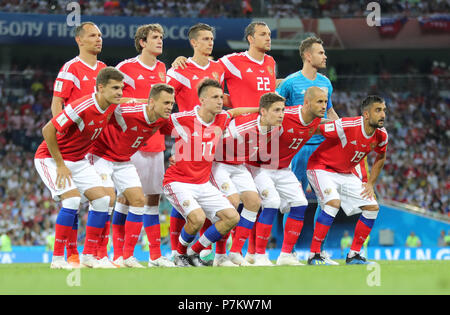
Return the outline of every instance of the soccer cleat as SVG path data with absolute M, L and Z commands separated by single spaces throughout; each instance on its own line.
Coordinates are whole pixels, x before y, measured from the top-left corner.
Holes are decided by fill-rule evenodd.
M 247 253 L 245 257 L 245 259 L 248 263 L 253 264 L 255 263 L 255 254 L 253 254 Z
M 64 260 L 64 256 L 53 256 L 50 266 L 51 269 L 60 269 L 71 270 L 73 269 L 72 265 L 67 262 Z
M 254 266 L 274 266 L 272 262 L 269 259 L 266 254 L 255 254 L 255 261 L 253 265 Z
M 322 257 L 320 253 L 313 253 L 315 254 L 311 254 L 307 261 L 308 265 L 330 265 L 326 260 L 324 257 Z
M 67 263 L 68 263 L 74 268 L 80 268 L 80 259 L 78 254 L 71 254 L 67 259 Z
M 373 264 L 373 262 L 367 261 L 366 258 L 362 257 L 359 253 L 356 253 L 355 255 L 351 257 L 347 254 L 346 260 L 346 264 L 348 265 L 359 264 Z
M 218 257 L 216 256 L 213 262 L 213 266 L 216 267 L 238 267 L 239 265 L 233 263 L 228 256 L 224 255 L 225 256 L 220 256 Z
M 289 253 L 285 253 L 281 252 L 277 260 L 276 264 L 279 265 L 284 265 L 299 266 L 303 266 L 304 264 L 299 262 L 296 256 L 296 254 Z
M 187 255 L 175 255 L 174 258 L 174 262 L 175 266 L 180 267 L 190 267 L 192 266 L 189 259 Z
M 195 253 L 193 254 L 188 256 L 188 259 L 190 263 L 192 266 L 201 267 L 208 266 L 212 266 L 213 262 L 212 260 L 208 261 L 206 261 L 200 258 L 199 254 Z
M 98 268 L 103 269 L 115 269 L 119 267 L 113 263 L 112 263 L 106 256 L 98 260 Z
M 99 268 L 99 263 L 97 259 L 91 254 L 81 254 L 80 259 L 80 263 L 81 267 L 95 268 Z
M 230 252 L 229 257 L 230 261 L 236 265 L 243 266 L 252 266 L 252 264 L 251 264 L 239 253 Z
M 331 256 L 327 253 L 329 252 L 323 251 L 322 250 L 321 255 L 324 259 L 329 265 L 339 265 L 339 263 L 331 259 Z
M 176 267 L 176 265 L 171 261 L 167 258 L 163 256 L 160 257 L 154 260 L 149 259 L 148 266 L 149 267 Z
M 134 268 L 146 268 L 138 262 L 138 261 L 134 256 L 130 256 L 129 258 L 123 260 L 125 267 Z
M 115 261 L 114 259 L 113 264 L 117 266 L 119 268 L 121 268 L 126 267 L 123 262 L 123 256 L 118 257 Z

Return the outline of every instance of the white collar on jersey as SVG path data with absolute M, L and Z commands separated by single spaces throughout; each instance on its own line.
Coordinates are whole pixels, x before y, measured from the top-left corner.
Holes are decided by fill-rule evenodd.
M 301 106 L 298 108 L 299 112 L 299 118 L 302 124 L 302 125 L 307 126 L 311 124 L 313 122 L 311 121 L 310 123 L 306 124 L 303 119 L 301 110 L 303 106 Z
M 215 118 L 209 123 L 204 122 L 198 114 L 198 110 L 200 109 L 200 105 L 196 105 L 194 108 L 194 112 L 196 116 L 196 117 L 201 123 L 207 127 L 211 126 L 214 122 L 215 120 Z
M 96 97 L 96 92 L 95 92 L 93 93 L 92 94 L 92 98 L 94 101 L 94 103 L 99 112 L 103 114 L 104 113 L 106 112 L 106 109 L 104 110 L 103 111 L 97 102 Z
M 152 67 L 148 66 L 142 62 L 139 58 L 141 55 L 138 55 L 136 58 L 137 62 L 143 67 L 151 71 L 153 71 L 156 67 L 157 63 L 158 65 L 158 60 L 156 59 L 155 63 Z
M 93 67 L 88 64 L 84 61 L 78 56 L 76 58 L 83 64 L 89 68 L 93 70 L 96 70 L 98 65 L 98 60 L 96 63 L 94 67 L 93 65 Z
M 190 62 L 191 63 L 198 68 L 202 70 L 206 70 L 210 65 L 210 61 L 209 60 L 207 65 L 203 67 L 198 64 L 194 61 L 193 60 L 190 56 L 187 60 L 187 62 Z
M 361 129 L 363 136 L 367 139 L 368 139 L 372 138 L 375 133 L 376 129 L 373 134 L 369 136 L 369 135 L 366 134 L 364 127 L 364 120 L 362 115 L 360 118 L 361 125 Z
M 244 52 L 244 54 L 247 58 L 256 63 L 260 65 L 262 65 L 263 64 L 265 59 L 265 54 L 263 60 L 261 61 L 259 61 L 255 59 L 249 55 L 248 50 Z

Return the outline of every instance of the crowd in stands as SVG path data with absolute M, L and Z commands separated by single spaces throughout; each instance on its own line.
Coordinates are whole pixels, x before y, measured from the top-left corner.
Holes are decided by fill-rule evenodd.
M 328 17 L 339 18 L 364 17 L 367 13 L 367 4 L 372 0 L 322 0 L 316 1 L 294 0 L 191 0 L 101 0 L 94 1 L 84 0 L 79 0 L 82 14 L 87 15 L 122 16 L 182 17 L 196 18 L 201 17 L 254 17 L 258 16 L 316 18 Z M 402 15 L 412 17 L 435 13 L 448 13 L 450 9 L 450 2 L 443 0 L 404 0 L 400 1 L 384 0 L 378 0 L 383 16 L 396 15 Z M 67 14 L 66 8 L 68 0 L 53 0 L 48 1 L 38 0 L 2 0 L 0 4 L 0 12 L 36 13 L 45 14 Z
M 35 150 L 42 140 L 41 129 L 52 117 L 50 107 L 54 73 L 45 73 L 42 69 L 28 67 L 24 69 L 13 68 L 11 73 L 0 72 L 0 233 L 13 229 L 12 241 L 14 245 L 45 245 L 46 236 L 54 231 L 54 225 L 59 207 L 51 198 L 49 191 L 40 179 L 35 169 L 33 160 Z M 401 92 L 383 88 L 382 95 L 387 101 L 388 111 L 386 125 L 389 135 L 388 157 L 383 171 L 376 186 L 377 192 L 382 199 L 393 200 L 418 206 L 430 211 L 450 216 L 448 193 L 450 186 L 450 149 L 448 145 L 450 137 L 450 97 L 437 93 L 444 90 L 450 91 L 450 73 L 433 68 L 429 76 L 434 76 L 433 85 L 424 91 L 406 89 Z M 339 116 L 358 116 L 360 102 L 374 86 L 368 86 L 360 91 L 355 91 L 353 85 L 347 85 L 347 89 L 336 89 L 333 93 L 333 105 Z M 81 209 L 79 237 L 83 238 L 87 212 L 87 207 Z M 168 215 L 171 206 L 163 199 L 160 208 L 162 214 Z

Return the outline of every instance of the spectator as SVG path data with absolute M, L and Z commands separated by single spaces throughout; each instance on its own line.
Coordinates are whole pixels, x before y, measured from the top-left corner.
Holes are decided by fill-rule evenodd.
M 438 240 L 438 247 L 445 247 L 449 245 L 450 245 L 450 244 L 447 244 L 446 239 L 447 234 L 446 236 L 444 229 L 443 231 L 442 229 L 439 237 Z M 450 242 L 450 239 L 449 240 Z
M 12 252 L 11 239 L 12 235 L 12 231 L 11 229 L 7 229 L 0 237 L 0 252 Z
M 421 242 L 420 238 L 416 235 L 414 231 L 411 231 L 411 232 L 407 238 L 406 241 L 406 247 L 413 248 L 421 247 Z

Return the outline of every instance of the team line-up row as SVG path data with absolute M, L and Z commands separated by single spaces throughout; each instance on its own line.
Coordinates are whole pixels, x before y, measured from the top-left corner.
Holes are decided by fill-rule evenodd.
M 299 49 L 304 69 L 289 76 L 276 88 L 275 61 L 266 52 L 270 50 L 270 30 L 264 22 L 253 22 L 244 30 L 250 48 L 245 52 L 224 56 L 218 62 L 211 59 L 215 30 L 206 24 L 195 24 L 189 31 L 190 43 L 194 51 L 192 59 L 178 58 L 166 76 L 165 65 L 155 58 L 162 53 L 163 28 L 157 24 L 142 25 L 136 32 L 135 45 L 139 55 L 110 68 L 96 59 L 102 48 L 101 33 L 95 24 L 87 22 L 76 28 L 75 39 L 81 53 L 62 67 L 55 82 L 52 104 L 53 119 L 43 128 L 44 140 L 35 154 L 35 166 L 43 181 L 62 206 L 55 225 L 55 243 L 51 268 L 71 268 L 81 266 L 97 268 L 143 267 L 132 254 L 143 226 L 147 235 L 150 249 L 149 266 L 196 266 L 211 265 L 199 255 L 216 243 L 214 266 L 273 265 L 264 253 L 278 208 L 285 216 L 283 247 L 277 261 L 278 265 L 302 265 L 292 253 L 301 231 L 307 203 L 303 190 L 309 182 L 319 202 L 309 264 L 336 264 L 322 253 L 321 245 L 340 207 L 349 215 L 361 213 L 346 263 L 368 263 L 359 252 L 379 213 L 373 186 L 383 166 L 388 139 L 384 124 L 386 106 L 382 97 L 371 95 L 361 102 L 361 116 L 340 119 L 331 107 L 332 86 L 328 79 L 316 72 L 327 65 L 321 40 L 313 37 L 303 40 Z M 173 262 L 161 256 L 158 202 L 162 192 L 174 207 L 170 219 L 170 232 Z M 90 201 L 83 254 L 79 255 L 77 248 L 78 209 L 83 198 Z M 175 139 L 170 166 L 164 171 L 164 134 Z M 368 178 L 360 166 L 371 150 L 378 154 Z M 109 261 L 105 250 L 112 224 L 114 261 Z M 230 255 L 226 255 L 226 242 L 231 232 L 233 239 Z M 248 238 L 249 247 L 245 259 L 240 252 Z M 171 113 L 175 102 L 179 109 L 179 113 Z M 192 244 L 199 231 L 201 236 Z M 301 153 L 305 147 L 311 152 Z M 229 94 L 224 94 L 225 83 Z M 233 108 L 225 112 L 224 106 Z

